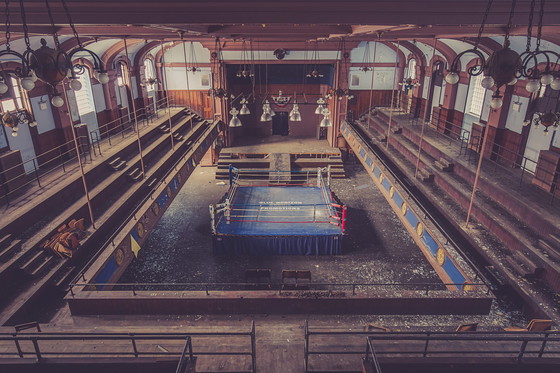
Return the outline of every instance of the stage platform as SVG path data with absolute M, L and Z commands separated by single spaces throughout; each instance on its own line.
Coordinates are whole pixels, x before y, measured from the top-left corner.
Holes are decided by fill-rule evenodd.
M 218 255 L 253 255 L 260 256 L 283 255 L 337 255 L 343 253 L 341 249 L 345 209 L 334 201 L 323 175 L 319 172 L 316 177 L 320 180 L 315 185 L 306 183 L 295 186 L 291 185 L 277 186 L 259 185 L 239 186 L 238 174 L 234 175 L 231 187 L 223 202 L 215 207 L 211 207 L 211 216 L 213 216 L 213 243 L 214 253 Z

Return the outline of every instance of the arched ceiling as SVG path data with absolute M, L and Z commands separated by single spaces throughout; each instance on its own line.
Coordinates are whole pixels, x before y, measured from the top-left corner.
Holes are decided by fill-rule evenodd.
M 129 46 L 129 56 L 132 57 L 146 45 L 137 41 L 179 41 L 181 32 L 186 40 L 199 41 L 206 49 L 213 50 L 216 37 L 220 37 L 224 51 L 240 51 L 243 40 L 254 40 L 253 47 L 263 51 L 272 51 L 277 48 L 298 51 L 311 49 L 314 41 L 320 40 L 319 50 L 338 50 L 340 37 L 344 37 L 349 47 L 354 48 L 362 41 L 402 42 L 405 54 L 410 50 L 421 51 L 428 61 L 431 57 L 431 40 L 438 38 L 438 54 L 453 55 L 472 46 L 472 42 L 466 43 L 461 40 L 475 40 L 487 5 L 487 0 L 432 0 L 428 1 L 408 0 L 287 0 L 274 2 L 247 0 L 232 1 L 224 0 L 209 0 L 196 2 L 180 0 L 138 0 L 134 1 L 116 0 L 85 1 L 81 0 L 66 0 L 74 22 L 80 35 L 99 40 L 87 46 L 101 56 L 108 51 L 122 53 L 122 38 L 137 40 Z M 494 0 L 483 36 L 489 43 L 483 48 L 487 53 L 501 43 L 513 0 Z M 38 47 L 40 38 L 52 33 L 44 0 L 25 0 L 26 17 L 33 47 Z M 560 1 L 547 1 L 543 19 L 543 45 L 560 51 Z M 513 17 L 512 44 L 521 44 L 527 32 L 531 0 L 517 0 L 517 7 Z M 23 51 L 22 25 L 18 1 L 10 2 L 12 45 L 13 50 Z M 72 33 L 60 1 L 49 0 L 57 30 L 62 42 L 70 38 Z M 0 25 L 0 48 L 5 49 L 5 25 Z M 538 8 L 533 22 L 538 21 Z M 52 45 L 52 36 L 47 41 Z

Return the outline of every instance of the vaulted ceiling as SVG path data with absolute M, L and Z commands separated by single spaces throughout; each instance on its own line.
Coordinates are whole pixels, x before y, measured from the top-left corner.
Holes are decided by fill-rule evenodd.
M 242 40 L 254 40 L 254 48 L 265 50 L 280 48 L 295 50 L 309 49 L 309 41 L 321 41 L 319 49 L 337 49 L 340 37 L 344 37 L 347 42 L 371 40 L 390 41 L 429 41 L 435 38 L 468 41 L 464 43 L 455 42 L 449 49 L 462 45 L 466 46 L 475 40 L 488 3 L 488 0 L 391 0 L 387 1 L 363 0 L 279 0 L 275 1 L 249 0 L 230 1 L 226 0 L 115 0 L 65 0 L 80 35 L 102 39 L 178 40 L 181 32 L 186 40 L 199 41 L 211 49 L 216 36 L 225 42 L 224 50 L 240 50 Z M 24 0 L 24 7 L 30 35 L 49 35 L 53 32 L 44 0 Z M 512 0 L 494 0 L 489 13 L 483 36 L 488 37 L 503 35 L 510 13 Z M 547 0 L 543 20 L 543 39 L 560 46 L 560 0 Z M 517 0 L 512 25 L 511 35 L 526 35 L 532 0 Z M 72 31 L 60 0 L 49 0 L 57 33 L 61 35 L 72 35 Z M 22 25 L 19 0 L 12 0 L 9 4 L 12 27 L 12 41 L 22 37 Z M 536 4 L 534 23 L 538 22 L 540 0 Z M 5 43 L 5 35 L 0 35 L 0 43 Z M 0 31 L 4 32 L 6 27 L 2 24 Z

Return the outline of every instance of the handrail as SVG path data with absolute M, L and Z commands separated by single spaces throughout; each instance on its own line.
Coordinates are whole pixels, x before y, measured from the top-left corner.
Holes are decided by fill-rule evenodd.
M 367 336 L 366 349 L 366 360 L 371 351 L 375 351 L 375 356 L 391 356 L 398 358 L 402 356 L 411 357 L 424 357 L 442 355 L 457 358 L 478 356 L 482 357 L 505 355 L 510 355 L 520 361 L 529 355 L 542 359 L 555 358 L 560 354 L 560 344 L 550 342 L 560 342 L 560 331 L 522 332 L 490 331 L 460 332 L 433 331 L 401 332 L 384 331 L 380 332 L 368 331 L 322 329 L 311 329 L 306 319 L 304 326 L 304 360 L 305 372 L 309 372 L 308 368 L 310 355 L 364 355 L 363 348 L 353 349 L 348 339 L 345 344 L 344 336 L 351 337 Z M 399 345 L 399 349 L 395 350 L 391 348 L 384 350 L 384 341 L 390 341 Z M 457 346 L 461 342 L 465 343 L 472 342 L 477 346 L 471 349 L 466 348 L 464 344 Z M 333 345 L 329 345 L 329 336 L 333 338 L 337 346 L 345 346 L 338 349 Z M 321 337 L 315 341 L 310 341 L 313 335 Z M 531 341 L 533 349 L 527 349 Z M 312 345 L 319 349 L 311 350 Z M 444 343 L 435 345 L 435 341 Z M 375 341 L 377 348 L 373 350 Z M 535 346 L 535 342 L 541 345 Z
M 369 141 L 362 136 L 361 131 L 355 130 L 356 124 L 346 122 L 349 126 L 353 128 L 355 133 L 360 139 L 377 158 L 378 161 L 382 166 L 385 171 L 389 173 L 395 182 L 403 190 L 407 193 L 408 198 L 412 199 L 426 217 L 436 226 L 438 230 L 454 248 L 456 250 L 460 253 L 462 258 L 466 261 L 471 269 L 475 272 L 476 276 L 475 280 L 478 279 L 482 281 L 490 289 L 490 281 L 479 271 L 477 266 L 473 262 L 461 249 L 459 244 L 455 240 L 441 225 L 434 217 L 428 209 L 426 209 L 416 196 L 410 189 L 394 172 L 371 146 Z
M 188 287 L 196 289 L 191 291 L 204 291 L 206 295 L 210 295 L 210 291 L 239 291 L 258 286 L 266 286 L 266 289 L 277 291 L 282 296 L 284 291 L 291 291 L 295 289 L 286 290 L 286 286 L 291 284 L 278 283 L 232 282 L 213 283 L 209 282 L 191 283 L 119 283 L 71 282 L 70 287 L 71 295 L 75 296 L 74 291 L 74 287 L 81 287 L 86 291 L 103 292 L 107 290 L 98 290 L 97 285 L 105 287 L 116 287 L 118 291 L 131 291 L 133 295 L 137 295 L 137 291 L 142 291 L 142 287 L 149 290 L 157 289 L 161 291 L 176 291 L 179 289 L 186 291 Z M 324 296 L 329 297 L 337 294 L 331 293 L 337 288 L 340 290 L 345 288 L 352 291 L 352 295 L 356 295 L 357 288 L 380 288 L 384 287 L 393 289 L 419 291 L 421 295 L 429 296 L 431 291 L 457 292 L 455 290 L 451 291 L 447 288 L 455 285 L 461 293 L 472 293 L 474 290 L 462 290 L 462 284 L 454 283 L 340 283 L 329 282 L 325 283 L 305 283 L 306 289 L 299 289 L 296 291 L 317 290 L 327 291 Z M 490 287 L 485 283 L 478 283 L 470 284 L 475 288 L 479 287 L 484 289 L 487 296 L 490 291 Z M 90 286 L 95 286 L 94 291 Z
M 0 351 L 0 356 L 11 356 L 16 355 L 22 358 L 30 357 L 40 360 L 47 356 L 60 357 L 78 357 L 105 356 L 114 358 L 125 357 L 136 358 L 149 355 L 153 357 L 166 356 L 182 357 L 188 352 L 188 359 L 193 360 L 194 356 L 251 356 L 251 372 L 256 372 L 255 328 L 253 320 L 250 331 L 171 333 L 107 333 L 95 332 L 91 333 L 83 332 L 45 332 L 23 333 L 0 333 L 0 341 L 14 343 L 16 350 L 12 352 L 6 350 Z M 192 337 L 242 337 L 247 335 L 250 339 L 248 349 L 236 348 L 229 351 L 193 350 Z M 180 341 L 185 339 L 185 345 L 181 351 L 175 351 L 171 348 L 143 351 L 141 342 L 158 341 Z M 98 348 L 99 344 L 90 342 L 130 342 L 129 347 L 120 343 L 109 349 L 103 351 Z M 55 343 L 68 341 L 83 342 L 79 350 L 68 350 L 68 343 Z M 40 349 L 40 342 L 48 342 L 48 349 Z M 27 349 L 29 345 L 20 342 L 32 342 L 32 349 Z M 238 346 L 238 344 L 229 343 L 230 346 Z M 92 347 L 88 350 L 82 347 Z
M 113 230 L 113 232 L 107 240 L 103 244 L 99 246 L 99 249 L 83 267 L 79 274 L 70 282 L 70 290 L 72 290 L 73 284 L 81 278 L 85 281 L 85 273 L 89 268 L 97 259 L 109 244 L 114 244 L 114 239 L 133 217 L 136 221 L 136 213 L 148 200 L 153 198 L 153 192 L 161 185 L 166 182 L 167 177 L 174 171 L 179 163 L 185 160 L 187 153 L 192 149 L 195 144 L 199 143 L 202 137 L 206 135 L 216 122 L 208 125 L 196 139 L 192 140 L 192 143 L 172 166 L 170 166 L 168 170 L 158 182 L 157 184 L 153 186 L 149 193 L 140 201 L 134 206 L 130 214 L 125 218 L 124 218 L 119 226 Z M 188 135 L 193 136 L 197 131 L 193 131 Z

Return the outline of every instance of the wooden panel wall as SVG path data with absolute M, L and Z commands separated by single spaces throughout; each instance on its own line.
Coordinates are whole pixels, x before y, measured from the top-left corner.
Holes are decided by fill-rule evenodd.
M 189 107 L 205 117 L 206 118 L 212 118 L 212 98 L 208 96 L 208 91 L 194 90 L 189 91 L 185 90 L 169 90 L 168 93 L 174 105 Z
M 387 107 L 391 105 L 391 100 L 392 90 L 375 90 L 373 91 L 351 91 L 355 95 L 354 99 L 350 101 L 348 106 L 350 111 L 352 110 L 355 118 L 360 115 L 367 111 L 370 106 L 370 94 L 371 96 L 371 106 L 385 106 Z M 397 96 L 398 92 L 395 91 L 395 100 L 399 99 Z M 396 106 L 396 100 L 395 103 Z

